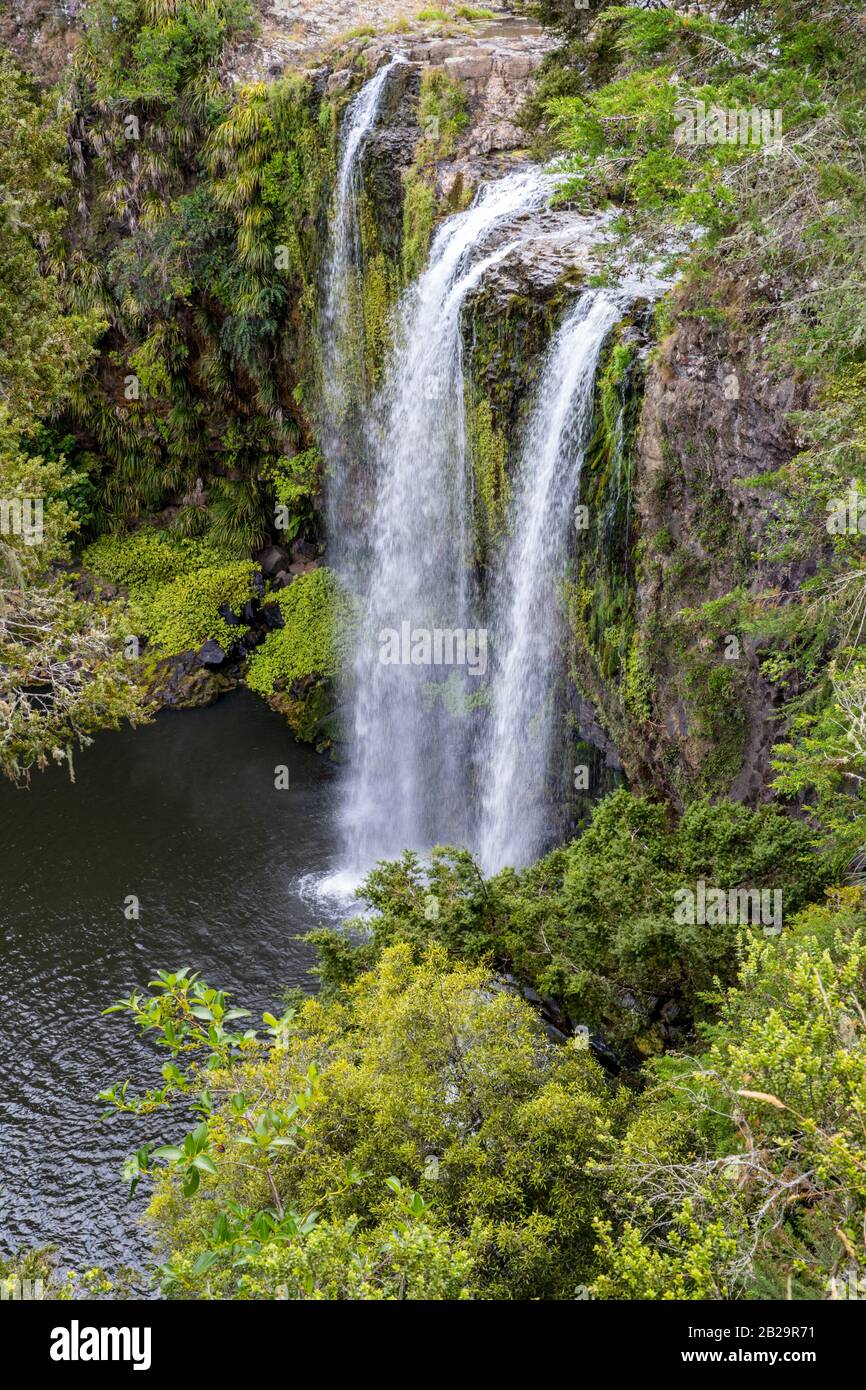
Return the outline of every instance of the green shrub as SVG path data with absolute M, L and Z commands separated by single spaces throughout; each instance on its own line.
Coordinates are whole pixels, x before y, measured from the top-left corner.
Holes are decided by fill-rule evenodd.
M 209 639 L 215 639 L 225 651 L 248 630 L 244 625 L 229 625 L 217 610 L 224 604 L 236 613 L 251 595 L 251 576 L 257 567 L 249 561 L 239 561 L 212 566 L 184 574 L 157 589 L 154 594 L 131 611 L 139 617 L 142 630 L 164 655 L 176 655 L 188 649 L 196 649 Z
M 698 880 L 723 890 L 748 886 L 781 892 L 785 920 L 822 889 L 828 874 L 809 830 L 771 805 L 754 810 L 729 802 L 695 801 L 676 824 L 665 807 L 621 789 L 598 803 L 586 833 L 518 875 L 509 869 L 485 882 L 467 851 L 435 849 L 428 867 L 413 854 L 377 867 L 363 884 L 362 895 L 372 908 L 372 942 L 360 947 L 359 964 L 366 968 L 378 948 L 395 940 L 440 941 L 456 956 L 475 960 L 490 958 L 563 1003 L 572 1021 L 601 1029 L 610 1040 L 654 1052 L 663 1045 L 655 1009 L 665 1000 L 677 1000 L 682 1023 L 707 1013 L 702 997 L 717 975 L 732 980 L 742 939 L 761 927 L 677 921 L 680 889 L 697 890 Z M 351 978 L 351 954 L 344 949 L 330 951 L 327 931 L 313 935 L 323 954 L 324 980 L 329 985 Z
M 139 1151 L 126 1170 L 137 1181 L 162 1161 L 167 1167 L 150 1208 L 171 1290 L 187 1297 L 381 1298 L 476 1297 L 499 1299 L 568 1298 L 593 1275 L 592 1223 L 604 1186 L 591 1172 L 591 1159 L 607 1159 L 629 1101 L 609 1084 L 587 1050 L 550 1044 L 530 1007 L 480 969 L 451 963 L 440 948 L 415 961 L 408 945 L 396 945 L 336 1002 L 307 1001 L 294 1019 L 264 1016 L 274 1041 L 257 1044 L 234 1033 L 225 995 L 165 975 L 152 996 L 134 995 L 123 1007 L 167 1041 L 178 1061 L 198 1047 L 210 1067 L 185 1083 L 176 1062 L 167 1070 L 167 1086 L 137 1102 L 118 1087 L 102 1093 L 111 1108 L 130 1111 L 176 1100 L 186 1104 L 201 1085 L 201 1123 L 181 1144 Z
M 335 677 L 340 671 L 353 620 L 353 608 L 332 570 L 322 567 L 299 577 L 279 594 L 278 600 L 285 626 L 272 632 L 251 657 L 246 678 L 250 688 L 262 695 L 269 695 L 309 676 Z
M 85 549 L 82 556 L 84 565 L 102 579 L 131 590 L 162 584 L 195 570 L 216 557 L 215 552 L 200 542 L 178 537 L 169 532 L 145 527 L 131 534 L 123 535 L 105 534 Z
M 866 990 L 866 903 L 861 889 L 830 892 L 828 904 L 805 909 L 778 940 L 753 939 L 747 945 L 737 984 L 718 999 L 720 1019 L 704 1031 L 708 1049 L 695 1058 L 669 1058 L 654 1064 L 655 1079 L 629 1129 L 614 1169 L 618 1206 L 627 1219 L 618 1236 L 609 1222 L 599 1223 L 600 1251 L 607 1269 L 594 1285 L 595 1296 L 614 1299 L 721 1298 L 815 1299 L 861 1296 L 866 1267 L 862 1238 L 866 1207 L 866 1148 L 862 1123 L 866 1089 L 866 1031 L 862 1003 Z

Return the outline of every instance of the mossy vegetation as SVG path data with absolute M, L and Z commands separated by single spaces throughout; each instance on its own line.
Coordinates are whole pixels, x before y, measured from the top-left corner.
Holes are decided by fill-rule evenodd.
M 695 806 L 671 834 L 664 811 L 621 792 L 600 808 L 588 834 L 522 874 L 481 881 L 467 854 L 437 850 L 426 872 L 412 855 L 374 871 L 363 890 L 373 909 L 370 940 L 360 946 L 344 933 L 319 934 L 329 987 L 324 995 L 237 1034 L 233 1021 L 246 1013 L 189 972 L 167 973 L 115 1007 L 170 1048 L 159 1087 L 139 1093 L 114 1084 L 99 1095 L 108 1113 L 145 1114 L 198 1101 L 201 1122 L 175 1144 L 142 1146 L 127 1162 L 128 1180 L 155 1184 L 148 1214 L 163 1254 L 162 1287 L 172 1297 L 336 1299 L 647 1299 L 833 1298 L 864 1271 L 857 1244 L 866 1205 L 856 1122 L 866 1073 L 858 1004 L 865 976 L 863 891 L 833 890 L 822 905 L 798 906 L 815 885 L 807 834 L 773 808 Z M 541 985 L 564 949 L 575 1000 L 588 1023 L 613 1003 L 632 1046 L 647 1057 L 641 1090 L 601 1069 L 589 1033 L 551 1042 L 517 987 L 490 973 L 489 956 L 516 964 L 523 946 L 526 962 L 547 958 Z M 675 927 L 667 898 L 681 875 L 710 874 L 715 882 L 775 878 L 786 902 L 786 931 L 775 937 L 753 928 L 717 934 Z M 654 980 L 678 978 L 697 991 L 722 962 L 727 981 L 700 1002 L 716 1016 L 701 1028 L 693 1050 L 666 1054 L 639 1026 L 649 1000 L 634 980 L 646 966 Z M 660 1011 L 670 1037 L 681 1033 L 669 998 Z M 751 1181 L 732 1183 L 725 1173 L 746 1167 Z M 809 1200 L 778 1202 L 802 1185 Z
M 333 677 L 338 674 L 350 638 L 354 611 L 351 603 L 331 570 L 321 567 L 306 575 L 299 576 L 293 584 L 279 593 L 277 600 L 285 625 L 271 634 L 252 657 L 247 678 L 250 687 L 262 694 L 268 694 L 310 676 Z
M 256 566 L 249 560 L 232 560 L 205 542 L 179 538 L 168 532 L 143 529 L 129 536 L 103 536 L 84 552 L 84 563 L 100 578 L 122 587 L 130 599 L 123 613 L 127 632 L 147 639 L 157 647 L 157 657 L 174 656 L 188 650 L 196 650 L 212 638 L 228 653 L 247 629 L 239 621 L 227 622 L 220 609 L 238 614 L 252 594 L 251 582 Z
M 471 455 L 475 488 L 476 555 L 481 563 L 487 561 L 505 533 L 511 489 L 507 471 L 508 443 L 504 434 L 494 426 L 491 404 L 484 397 L 474 402 L 470 399 L 467 404 L 466 418 L 468 447 Z
M 281 713 L 299 740 L 315 743 L 321 751 L 330 746 L 338 731 L 331 719 L 334 705 L 333 682 L 341 673 L 349 651 L 357 618 L 356 606 L 331 569 L 321 567 L 297 578 L 277 595 L 283 626 L 271 632 L 250 658 L 246 673 L 247 684 Z
M 421 132 L 413 164 L 404 176 L 402 255 L 403 283 L 408 283 L 419 274 L 425 262 L 435 222 L 444 211 L 457 211 L 464 193 L 459 178 L 441 207 L 437 189 L 437 163 L 453 154 L 460 136 L 469 119 L 466 96 L 459 82 L 441 69 L 425 68 L 422 73 L 418 111 L 418 121 Z
M 180 525 L 212 526 L 216 545 L 242 555 L 269 538 L 269 499 L 259 484 L 263 464 L 272 463 L 311 435 L 295 389 L 311 376 L 315 353 L 310 337 L 314 317 L 320 230 L 333 168 L 336 115 L 298 76 L 230 91 L 218 74 L 224 43 L 250 28 L 250 11 L 236 0 L 150 12 L 137 0 L 127 0 L 119 12 L 106 4 L 92 4 L 86 40 L 77 54 L 72 98 L 80 156 L 74 172 L 77 196 L 88 206 L 87 244 L 76 249 L 62 273 L 72 302 L 100 310 L 112 326 L 111 350 L 77 389 L 73 401 L 77 426 L 92 433 L 106 462 L 97 484 L 106 519 L 120 523 L 183 501 L 203 485 L 209 501 L 202 511 L 185 511 Z M 117 240 L 118 216 L 127 235 Z

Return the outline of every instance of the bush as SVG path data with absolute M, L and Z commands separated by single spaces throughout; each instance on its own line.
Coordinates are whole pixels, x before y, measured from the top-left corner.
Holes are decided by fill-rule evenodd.
M 332 570 L 322 567 L 299 577 L 279 594 L 278 600 L 285 626 L 271 633 L 251 657 L 247 674 L 247 684 L 257 693 L 266 696 L 311 676 L 334 678 L 340 671 L 353 620 L 353 608 Z
M 167 655 L 177 655 L 189 649 L 196 649 L 209 639 L 215 639 L 226 652 L 247 630 L 246 626 L 227 623 L 217 610 L 226 605 L 235 613 L 242 607 L 251 594 L 250 580 L 256 566 L 248 561 L 238 561 L 210 567 L 185 574 L 158 588 L 151 599 L 143 602 L 137 610 L 142 631 Z
M 627 1134 L 615 1169 L 620 1209 L 628 1218 L 621 1234 L 614 1237 L 610 1224 L 599 1225 L 605 1272 L 594 1285 L 596 1296 L 608 1298 L 831 1298 L 862 1295 L 866 1264 L 862 1238 L 866 1206 L 866 1147 L 862 1131 L 866 1087 L 866 1033 L 862 1005 L 866 984 L 866 899 L 861 889 L 830 892 L 826 905 L 805 909 L 778 941 L 750 940 L 736 985 L 719 998 L 720 1020 L 703 1031 L 709 1049 L 695 1059 L 677 1058 L 654 1064 L 656 1086 L 648 1092 Z
M 83 564 L 99 577 L 111 583 L 133 590 L 164 583 L 195 570 L 216 557 L 216 553 L 199 542 L 177 537 L 169 532 L 145 528 L 128 535 L 105 534 L 87 547 L 82 556 Z
M 420 945 L 435 938 L 459 956 L 473 960 L 489 957 L 563 1004 L 573 1022 L 601 1029 L 609 1039 L 657 1051 L 668 1035 L 659 1011 L 665 1003 L 676 1003 L 681 1028 L 706 1011 L 700 997 L 718 975 L 732 981 L 743 936 L 761 928 L 677 922 L 678 890 L 696 887 L 698 879 L 724 890 L 749 886 L 780 891 L 786 919 L 823 888 L 827 874 L 808 829 L 770 805 L 754 811 L 732 803 L 694 802 L 675 825 L 665 807 L 621 790 L 597 804 L 588 831 L 519 875 L 510 869 L 485 882 L 468 852 L 437 849 L 426 867 L 411 853 L 370 873 L 360 892 L 372 908 L 372 943 L 360 948 L 359 964 L 367 965 L 377 947 L 402 938 Z M 352 953 L 320 931 L 313 937 L 322 952 L 325 984 L 339 984 L 351 976 Z
M 170 532 L 144 528 L 128 536 L 104 535 L 85 550 L 83 560 L 99 577 L 127 588 L 130 596 L 129 614 L 130 628 L 145 636 L 158 647 L 160 656 L 171 656 L 198 647 L 212 638 L 226 650 L 247 630 L 245 626 L 227 623 L 218 610 L 225 605 L 237 613 L 251 595 L 251 577 L 256 567 L 250 560 L 229 560 L 207 542 L 181 538 Z
M 206 1085 L 196 1102 L 203 1122 L 180 1145 L 140 1150 L 126 1170 L 134 1181 L 166 1164 L 150 1209 L 173 1290 L 187 1297 L 253 1297 L 370 1298 L 426 1297 L 567 1298 L 592 1274 L 592 1220 L 603 1190 L 589 1168 L 590 1160 L 608 1157 L 628 1099 L 611 1087 L 587 1051 L 550 1044 L 530 1007 L 481 968 L 450 963 L 441 947 L 416 960 L 406 944 L 386 950 L 374 971 L 361 976 L 338 1002 L 307 1001 L 296 1018 L 265 1016 L 273 1041 L 261 1043 L 226 1031 L 236 1015 L 223 996 L 182 975 L 161 975 L 155 995 L 135 995 L 120 1006 L 167 1041 L 176 1061 L 162 1072 L 167 1085 L 135 1102 L 117 1086 L 101 1096 L 117 1110 L 145 1110 L 177 1099 L 188 1105 L 196 1085 Z M 197 1045 L 212 1054 L 206 1070 L 185 1083 L 175 1062 Z

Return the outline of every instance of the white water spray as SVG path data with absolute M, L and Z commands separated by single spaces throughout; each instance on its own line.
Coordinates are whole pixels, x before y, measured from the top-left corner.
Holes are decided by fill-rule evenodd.
M 348 780 L 344 822 L 348 861 L 360 873 L 378 858 L 396 855 L 407 847 L 423 850 L 438 842 L 468 843 L 472 828 L 470 721 L 465 714 L 480 681 L 464 666 L 431 666 L 413 662 L 387 665 L 382 661 L 381 633 L 390 631 L 478 633 L 472 581 L 471 486 L 466 448 L 461 313 L 467 297 L 490 269 L 520 245 L 519 217 L 545 204 L 551 180 L 535 170 L 510 175 L 482 189 L 471 208 L 445 221 L 434 239 L 428 268 L 402 300 L 395 345 L 383 389 L 370 414 L 367 455 L 376 461 L 376 502 L 371 521 L 369 573 L 363 597 L 366 616 L 356 653 L 352 768 Z
M 484 752 L 479 764 L 481 815 L 477 844 L 481 865 L 488 874 L 506 865 L 525 866 L 543 850 L 549 810 L 546 789 L 554 736 L 553 692 L 557 667 L 558 581 L 564 576 L 583 459 L 592 422 L 595 375 L 603 342 L 623 310 L 602 290 L 583 294 L 552 340 L 526 434 L 513 496 L 511 544 L 503 551 L 493 589 L 491 628 L 494 650 L 500 654 L 492 683 L 493 703 Z
M 444 221 L 434 238 L 427 269 L 403 297 L 395 314 L 394 343 L 377 400 L 363 401 L 363 345 L 358 343 L 360 261 L 358 209 L 362 157 L 398 56 L 377 73 L 350 105 L 344 125 L 322 314 L 326 415 L 323 439 L 329 470 L 330 561 L 360 599 L 363 616 L 347 693 L 351 755 L 344 783 L 341 870 L 320 887 L 326 892 L 350 890 L 378 859 L 398 857 L 406 847 L 424 852 L 436 843 L 457 843 L 476 849 L 486 871 L 528 862 L 544 847 L 547 779 L 557 729 L 551 694 L 559 664 L 556 586 L 566 571 L 570 526 L 592 414 L 595 373 L 603 342 L 623 308 L 606 291 L 585 292 L 560 329 L 546 356 L 514 486 L 510 541 L 503 547 L 487 601 L 493 671 L 473 674 L 468 664 L 429 664 L 414 641 L 402 641 L 399 660 L 383 661 L 384 634 L 478 636 L 480 621 L 473 576 L 473 484 L 466 440 L 461 314 L 468 298 L 492 268 L 529 240 L 546 234 L 520 220 L 545 205 L 556 179 L 537 170 L 520 171 L 481 188 L 471 208 Z M 491 708 L 486 720 L 468 712 L 486 698 Z
M 349 103 L 342 123 L 338 167 L 325 267 L 320 318 L 320 339 L 322 359 L 322 411 L 320 439 L 331 479 L 327 492 L 331 561 L 350 583 L 355 579 L 363 539 L 359 526 L 360 498 L 364 485 L 363 429 L 351 417 L 353 404 L 363 405 L 363 379 L 364 345 L 360 337 L 363 322 L 360 289 L 363 266 L 358 214 L 364 153 L 379 116 L 381 105 L 393 72 L 407 62 L 399 53 L 382 66 Z

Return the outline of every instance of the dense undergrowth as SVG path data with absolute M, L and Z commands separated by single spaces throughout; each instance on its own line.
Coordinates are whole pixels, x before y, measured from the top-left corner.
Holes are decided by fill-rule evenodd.
M 188 972 L 165 974 L 117 1006 L 169 1053 L 158 1086 L 138 1096 L 119 1084 L 100 1094 L 109 1114 L 158 1114 L 174 1105 L 198 1110 L 197 1125 L 174 1143 L 144 1145 L 127 1163 L 128 1181 L 156 1183 L 148 1214 L 162 1258 L 162 1284 L 168 1296 L 197 1298 L 386 1299 L 651 1299 L 822 1298 L 855 1295 L 863 1276 L 862 1226 L 866 1207 L 863 1016 L 866 910 L 861 890 L 843 889 L 790 917 L 780 938 L 740 932 L 729 987 L 715 984 L 693 1046 L 648 1061 L 641 1077 L 603 1070 L 585 1032 L 551 1041 L 533 1007 L 504 975 L 459 959 L 471 911 L 464 862 L 459 887 L 448 905 L 450 950 L 425 938 L 420 901 L 413 923 L 397 892 L 376 875 L 369 896 L 385 902 L 392 919 L 352 982 L 265 1022 L 264 1034 L 241 1023 L 247 1013 Z M 520 889 L 475 884 L 520 936 Z M 523 885 L 523 910 L 538 914 L 537 878 Z M 566 852 L 574 875 L 584 854 L 579 841 Z M 445 870 L 439 862 L 431 879 L 442 902 Z

